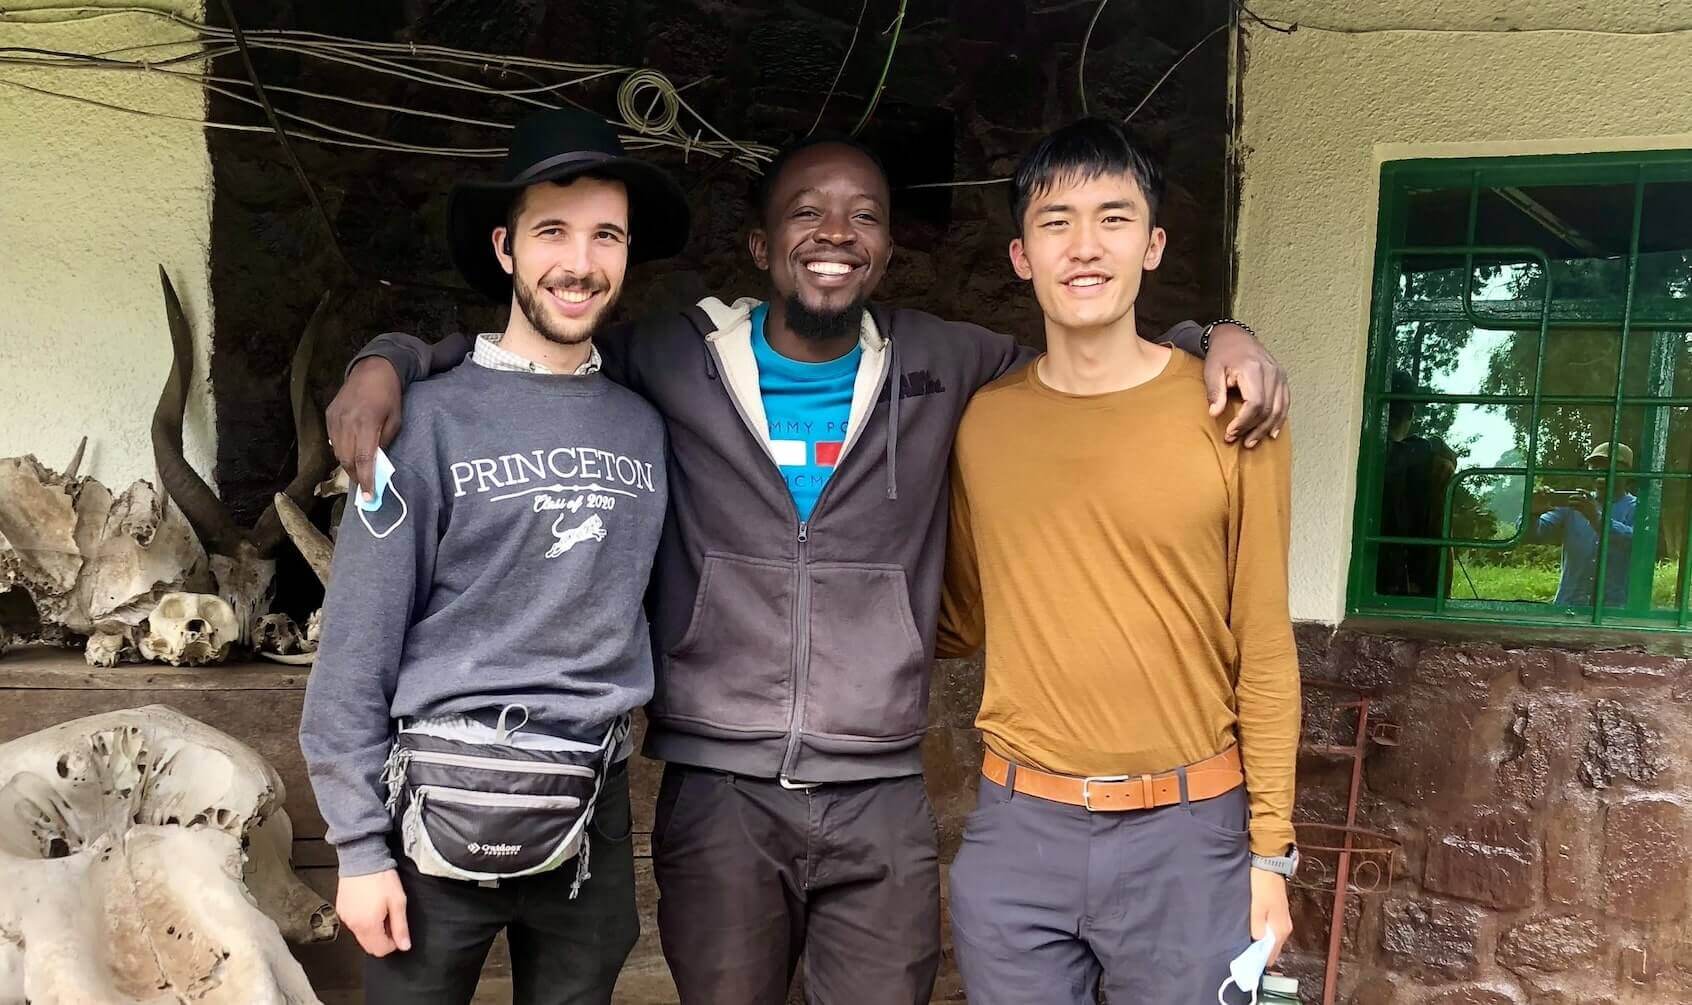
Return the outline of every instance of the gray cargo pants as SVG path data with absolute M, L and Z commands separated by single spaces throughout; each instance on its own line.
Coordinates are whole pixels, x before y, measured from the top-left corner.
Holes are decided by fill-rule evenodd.
M 1093 1005 L 1102 986 L 1105 1002 L 1139 1005 L 1211 1005 L 1229 974 L 1228 963 L 1249 946 L 1250 885 L 1246 795 L 1243 786 L 1213 799 L 1136 812 L 1099 812 L 1016 793 L 983 777 L 976 810 L 967 819 L 963 843 L 949 873 L 951 915 L 957 959 L 971 1005 Z M 1230 984 L 1224 1002 L 1246 1002 Z
M 927 1005 L 940 961 L 939 874 L 934 820 L 921 776 L 788 789 L 773 781 L 670 764 L 666 766 L 658 797 L 653 836 L 653 864 L 659 892 L 658 921 L 663 950 L 684 1005 L 782 1005 L 803 953 L 806 999 L 816 1005 Z

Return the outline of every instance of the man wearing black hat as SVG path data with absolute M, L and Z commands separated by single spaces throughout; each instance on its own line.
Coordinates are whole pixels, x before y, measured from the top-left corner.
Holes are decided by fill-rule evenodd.
M 629 262 L 674 253 L 687 238 L 686 200 L 660 169 L 625 156 L 613 131 L 594 116 L 562 110 L 535 117 L 517 128 L 501 181 L 456 187 L 449 210 L 454 259 L 469 282 L 512 305 L 505 330 L 478 338 L 472 363 L 406 394 L 407 421 L 368 496 L 349 507 L 339 536 L 319 658 L 308 686 L 300 739 L 340 869 L 337 910 L 368 955 L 367 1002 L 469 1002 L 494 937 L 508 933 L 517 1002 L 605 1003 L 637 935 L 627 767 L 629 714 L 653 694 L 653 663 L 643 601 L 668 498 L 662 421 L 648 403 L 600 374 L 595 335 L 619 296 Z
M 813 140 L 791 149 L 765 171 L 748 247 L 771 281 L 765 299 L 707 300 L 686 311 L 618 326 L 602 340 L 608 372 L 656 405 L 666 421 L 672 507 L 654 569 L 650 608 L 659 673 L 644 752 L 667 762 L 652 833 L 660 934 L 683 1003 L 781 1005 L 802 955 L 812 1002 L 927 1003 L 940 961 L 939 877 L 935 827 L 920 775 L 946 527 L 948 457 L 963 409 L 972 392 L 1030 358 L 1008 337 L 913 310 L 885 309 L 868 301 L 892 260 L 889 183 L 875 155 L 850 140 Z M 399 384 L 454 368 L 470 349 L 456 336 L 431 347 L 411 337 L 388 335 L 372 343 L 352 372 L 329 413 L 339 458 L 363 483 L 370 452 L 399 420 Z M 1251 443 L 1280 426 L 1286 407 L 1280 370 L 1244 328 L 1218 324 L 1205 375 L 1218 413 L 1233 382 L 1243 383 L 1249 406 L 1229 433 Z M 1209 344 L 1213 330 L 1189 324 L 1175 334 L 1195 353 Z

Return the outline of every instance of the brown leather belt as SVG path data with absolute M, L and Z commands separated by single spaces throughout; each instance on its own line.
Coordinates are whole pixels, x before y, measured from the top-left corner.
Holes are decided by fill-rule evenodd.
M 1014 792 L 1099 812 L 1135 811 L 1179 804 L 1181 800 L 1179 776 L 1176 772 L 1130 776 L 1124 775 L 1080 777 L 1049 773 L 1017 764 L 1015 771 Z M 1186 767 L 1188 801 L 1211 799 L 1229 792 L 1243 784 L 1243 771 L 1237 747 L 1231 747 L 1221 753 Z M 985 754 L 982 771 L 985 777 L 1002 786 L 1010 775 L 1011 762 L 989 750 Z

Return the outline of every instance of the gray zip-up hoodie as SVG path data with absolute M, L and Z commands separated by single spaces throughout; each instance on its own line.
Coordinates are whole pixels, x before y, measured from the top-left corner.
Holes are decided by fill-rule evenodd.
M 849 781 L 920 773 L 946 534 L 949 456 L 961 413 L 973 391 L 1031 358 L 1008 337 L 918 311 L 871 307 L 865 321 L 846 446 L 808 522 L 802 523 L 771 451 L 748 320 L 757 300 L 707 301 L 685 312 L 643 320 L 598 338 L 609 374 L 653 402 L 667 423 L 671 509 L 659 548 L 649 602 L 658 672 L 645 749 L 650 757 L 737 773 L 805 782 Z M 458 362 L 469 343 L 456 335 L 432 348 L 411 336 L 385 334 L 360 354 L 384 356 L 406 382 Z

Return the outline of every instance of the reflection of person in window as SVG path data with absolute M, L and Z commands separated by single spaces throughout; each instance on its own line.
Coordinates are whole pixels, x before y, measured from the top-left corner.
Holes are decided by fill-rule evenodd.
M 1589 606 L 1593 600 L 1599 542 L 1596 530 L 1601 518 L 1597 501 L 1604 485 L 1600 476 L 1596 492 L 1538 492 L 1534 498 L 1534 511 L 1538 516 L 1525 538 L 1530 543 L 1560 543 L 1562 547 L 1561 577 L 1554 604 L 1572 606 Z M 1633 450 L 1623 443 L 1613 447 L 1618 475 L 1615 484 L 1616 494 L 1609 507 L 1610 540 L 1606 564 L 1605 605 L 1622 607 L 1627 601 L 1629 565 L 1637 500 L 1631 489 L 1631 479 L 1622 477 L 1620 473 L 1633 470 Z M 1613 445 L 1606 443 L 1597 446 L 1585 459 L 1584 467 L 1599 472 L 1607 471 Z
M 1456 467 L 1456 454 L 1440 439 L 1413 435 L 1414 402 L 1392 399 L 1388 414 L 1388 447 L 1386 453 L 1381 511 L 1381 534 L 1398 537 L 1446 537 L 1442 526 L 1445 493 Z M 1437 591 L 1439 565 L 1444 549 L 1425 546 L 1382 544 L 1377 563 L 1377 594 L 1432 597 Z M 1393 375 L 1392 392 L 1405 393 L 1415 389 L 1410 375 L 1400 372 Z

